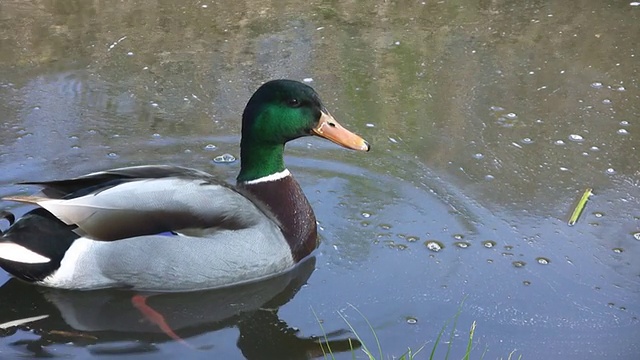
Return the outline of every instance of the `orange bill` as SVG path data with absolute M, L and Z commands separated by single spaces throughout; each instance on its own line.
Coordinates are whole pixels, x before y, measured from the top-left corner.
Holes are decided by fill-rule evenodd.
M 350 149 L 364 151 L 369 151 L 370 147 L 368 143 L 362 138 L 343 127 L 328 113 L 322 112 L 318 125 L 314 128 L 312 130 L 315 135 L 322 137 L 342 146 Z

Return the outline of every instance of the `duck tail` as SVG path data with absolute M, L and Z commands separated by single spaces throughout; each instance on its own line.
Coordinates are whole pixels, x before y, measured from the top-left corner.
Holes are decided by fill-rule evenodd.
M 0 220 L 2 220 L 3 219 L 8 221 L 9 222 L 9 226 L 13 225 L 15 221 L 15 217 L 14 214 L 11 213 L 3 210 L 4 211 L 0 211 Z M 0 228 L 0 236 L 4 235 L 3 234 L 3 232 Z

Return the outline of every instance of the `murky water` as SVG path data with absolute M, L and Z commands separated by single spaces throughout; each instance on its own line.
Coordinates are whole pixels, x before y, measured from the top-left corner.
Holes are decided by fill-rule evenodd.
M 368 319 L 380 339 L 385 356 L 398 355 L 426 344 L 425 359 L 443 325 L 460 310 L 451 348 L 452 358 L 462 358 L 472 321 L 477 322 L 472 357 L 507 358 L 511 352 L 527 359 L 639 358 L 640 354 L 640 62 L 640 6 L 631 1 L 430 1 L 312 2 L 34 1 L 3 0 L 0 9 L 0 196 L 30 192 L 31 188 L 9 185 L 18 181 L 61 178 L 107 168 L 139 164 L 178 164 L 208 170 L 232 181 L 238 169 L 240 116 L 245 102 L 262 81 L 283 77 L 309 81 L 320 93 L 337 119 L 372 142 L 371 154 L 352 153 L 320 140 L 304 138 L 288 145 L 287 161 L 316 210 L 323 242 L 314 259 L 294 273 L 267 283 L 219 292 L 158 296 L 149 300 L 186 343 L 178 342 L 141 317 L 126 292 L 104 291 L 93 293 L 60 292 L 27 286 L 0 274 L 0 323 L 29 317 L 48 316 L 25 325 L 1 330 L 0 358 L 32 355 L 83 358 L 114 354 L 122 358 L 311 358 L 323 355 L 315 343 L 325 330 L 337 352 L 350 349 L 345 340 L 351 335 L 339 312 L 345 316 L 370 348 L 377 349 L 369 327 L 352 305 Z M 594 192 L 575 227 L 566 225 L 574 204 L 587 187 Z M 21 213 L 28 209 L 4 202 L 2 206 Z M 438 356 L 444 357 L 448 344 L 440 344 Z M 348 350 L 335 357 L 350 359 Z

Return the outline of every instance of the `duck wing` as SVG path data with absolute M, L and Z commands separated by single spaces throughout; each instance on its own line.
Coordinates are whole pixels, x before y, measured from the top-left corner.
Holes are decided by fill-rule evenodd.
M 166 232 L 213 232 L 225 229 L 234 230 L 252 227 L 265 219 L 265 214 L 255 206 L 253 202 L 228 185 L 222 183 L 209 174 L 196 170 L 171 166 L 144 166 L 118 169 L 95 173 L 72 179 L 47 182 L 28 183 L 44 186 L 42 193 L 36 196 L 16 196 L 4 198 L 9 200 L 35 204 L 45 209 L 66 224 L 77 226 L 76 233 L 98 240 L 110 241 L 145 235 L 151 235 Z

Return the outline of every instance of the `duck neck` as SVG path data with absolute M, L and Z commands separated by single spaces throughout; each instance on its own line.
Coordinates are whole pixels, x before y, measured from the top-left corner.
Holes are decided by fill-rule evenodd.
M 259 178 L 247 181 L 238 181 L 237 187 L 251 199 L 258 207 L 275 221 L 280 228 L 290 248 L 295 262 L 299 261 L 311 253 L 317 246 L 317 228 L 315 215 L 309 203 L 297 181 L 292 177 L 288 170 L 285 170 Z
M 241 141 L 241 169 L 237 179 L 238 183 L 252 181 L 267 177 L 267 176 L 279 173 L 285 170 L 283 157 L 284 151 L 284 144 L 267 145 Z

